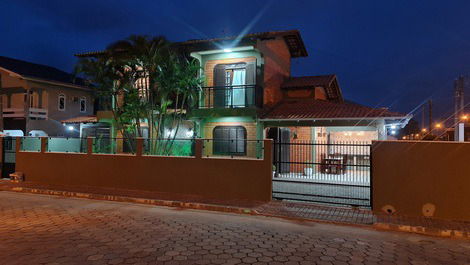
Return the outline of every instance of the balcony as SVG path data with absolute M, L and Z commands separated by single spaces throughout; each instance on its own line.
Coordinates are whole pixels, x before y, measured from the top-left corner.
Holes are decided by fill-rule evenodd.
M 235 86 L 223 86 L 203 87 L 202 90 L 198 108 L 201 109 L 210 109 L 217 108 L 224 109 L 247 108 L 261 108 L 263 103 L 263 92 L 262 87 L 255 85 L 237 85 Z
M 24 108 L 4 108 L 3 111 L 3 117 L 6 118 L 22 118 L 26 117 Z M 37 108 L 29 108 L 29 118 L 36 119 L 47 119 L 48 113 L 47 109 Z

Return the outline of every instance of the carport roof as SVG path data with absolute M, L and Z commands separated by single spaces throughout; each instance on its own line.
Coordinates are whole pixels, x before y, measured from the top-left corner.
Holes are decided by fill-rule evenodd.
M 390 111 L 385 108 L 373 108 L 350 102 L 334 102 L 323 100 L 319 100 L 304 98 L 299 99 L 285 99 L 266 111 L 261 116 L 263 120 L 304 120 L 327 119 L 374 119 L 378 118 L 393 119 L 405 119 L 410 118 L 406 114 Z

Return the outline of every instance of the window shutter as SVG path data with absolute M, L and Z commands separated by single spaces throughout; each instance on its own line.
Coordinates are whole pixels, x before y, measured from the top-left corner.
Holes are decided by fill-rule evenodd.
M 246 84 L 248 85 L 252 85 L 256 84 L 256 62 L 248 62 L 246 65 Z
M 255 101 L 255 95 L 256 75 L 256 62 L 248 62 L 246 66 L 246 84 L 249 85 L 253 85 L 251 86 L 247 86 L 246 89 L 246 105 L 251 106 L 255 104 L 254 99 Z
M 213 84 L 215 88 L 214 93 L 214 103 L 215 107 L 224 107 L 225 105 L 225 91 L 223 87 L 226 85 L 225 82 L 225 65 L 216 65 L 214 68 Z
M 241 127 L 237 127 L 236 130 L 237 137 L 236 139 L 238 140 L 236 144 L 237 153 L 241 153 L 245 154 L 246 153 L 245 146 L 246 142 L 245 144 L 246 136 L 246 132 L 245 128 Z
M 246 136 L 246 129 L 241 126 L 217 126 L 213 131 L 213 154 L 232 155 L 246 155 L 246 142 L 245 144 Z

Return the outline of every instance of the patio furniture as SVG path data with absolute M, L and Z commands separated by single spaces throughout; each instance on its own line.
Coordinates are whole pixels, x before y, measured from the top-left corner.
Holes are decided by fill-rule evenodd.
M 346 173 L 347 155 L 343 155 L 338 154 L 334 155 L 329 155 L 328 158 L 324 158 L 322 159 L 321 170 L 322 173 L 331 174 L 342 174 Z

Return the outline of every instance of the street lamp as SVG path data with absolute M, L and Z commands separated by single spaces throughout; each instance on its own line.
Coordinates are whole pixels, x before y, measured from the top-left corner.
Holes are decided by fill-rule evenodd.
M 421 132 L 426 133 L 427 131 L 426 127 L 425 129 L 424 127 L 421 131 Z
M 442 124 L 440 123 L 436 123 L 435 126 L 437 128 L 442 128 Z
M 469 116 L 465 114 L 461 116 L 461 120 L 466 121 L 469 119 Z

